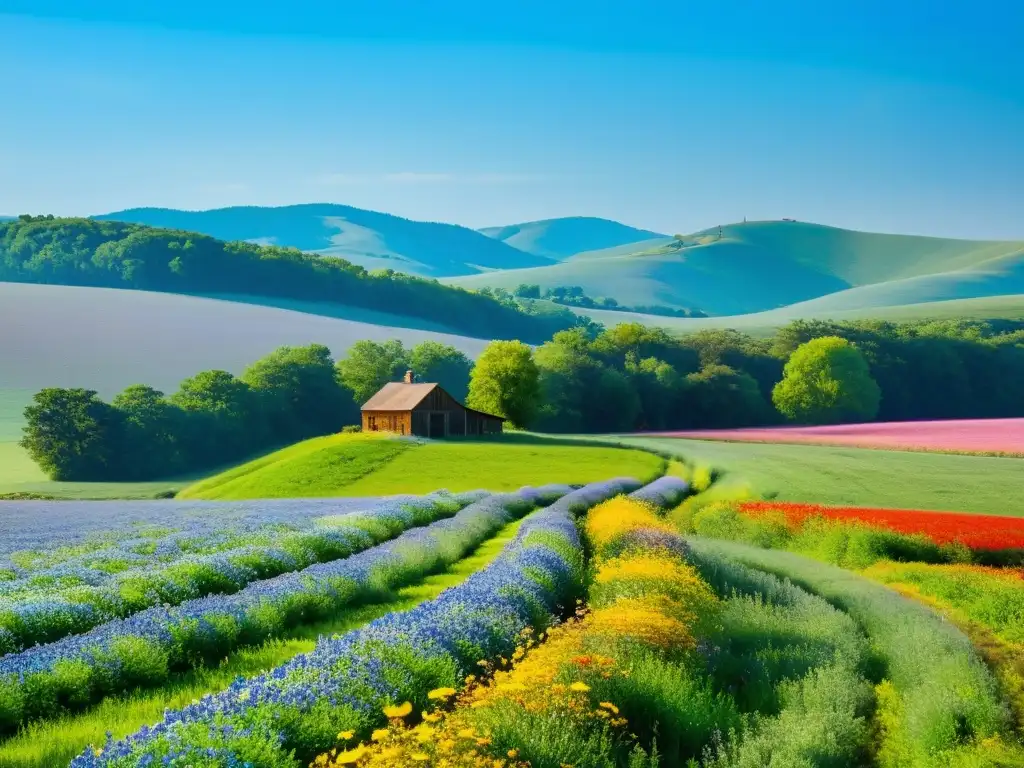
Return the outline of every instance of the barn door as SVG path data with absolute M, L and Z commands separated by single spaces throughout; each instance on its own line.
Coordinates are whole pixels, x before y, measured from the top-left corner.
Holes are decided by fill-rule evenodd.
M 444 412 L 433 412 L 429 414 L 429 435 L 431 438 L 438 437 L 443 437 L 447 436 L 447 432 L 446 428 L 447 424 L 446 415 Z

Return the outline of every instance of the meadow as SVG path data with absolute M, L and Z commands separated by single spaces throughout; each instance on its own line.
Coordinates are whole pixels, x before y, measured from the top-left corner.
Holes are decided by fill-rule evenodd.
M 423 494 L 441 488 L 455 492 L 483 488 L 494 491 L 512 491 L 524 485 L 540 485 L 554 481 L 581 485 L 625 473 L 648 481 L 664 470 L 664 460 L 645 451 L 590 445 L 584 446 L 547 437 L 507 435 L 496 439 L 477 441 L 430 441 L 394 438 L 377 433 L 355 433 L 313 438 L 220 473 L 184 488 L 178 498 L 222 500 L 331 496 L 374 496 L 401 493 Z
M 1024 493 L 1021 486 L 1021 459 L 1011 458 L 849 448 L 814 445 L 794 445 L 708 441 L 645 436 L 614 438 L 615 444 L 653 449 L 676 455 L 691 464 L 719 470 L 715 491 L 725 498 L 755 498 L 833 505 L 938 510 L 999 515 L 1024 515 Z
M 410 477 L 402 496 L 127 502 L 6 502 L 7 524 L 17 533 L 0 553 L 0 766 L 279 768 L 310 766 L 500 766 L 504 768 L 758 768 L 762 766 L 1024 766 L 1021 608 L 1024 529 L 1017 517 L 871 511 L 771 501 L 721 501 L 718 475 L 653 453 L 533 437 L 479 442 L 425 443 L 346 435 L 314 439 L 237 468 L 196 487 L 195 495 L 243 496 L 270 486 L 292 494 L 307 477 L 324 477 L 325 487 L 397 490 Z M 417 484 L 448 480 L 448 490 L 421 494 Z M 612 468 L 637 470 L 637 478 L 607 479 Z M 491 491 L 459 489 L 493 477 Z M 529 475 L 533 487 L 504 488 Z M 544 484 L 555 474 L 576 485 Z

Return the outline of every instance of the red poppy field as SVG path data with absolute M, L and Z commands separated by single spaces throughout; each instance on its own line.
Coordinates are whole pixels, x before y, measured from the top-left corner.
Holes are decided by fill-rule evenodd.
M 914 510 L 903 510 L 859 507 L 835 507 L 801 503 L 753 501 L 740 504 L 740 511 L 749 514 L 759 514 L 773 512 L 783 513 L 790 524 L 795 526 L 812 517 L 818 516 L 841 521 L 856 521 L 906 534 L 924 534 L 938 544 L 961 543 L 973 549 L 994 550 L 1024 548 L 1024 518 Z

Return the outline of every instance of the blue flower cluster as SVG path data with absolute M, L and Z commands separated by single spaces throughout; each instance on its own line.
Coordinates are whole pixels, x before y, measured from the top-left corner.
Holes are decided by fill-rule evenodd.
M 421 502 L 386 503 L 364 518 L 369 521 L 388 521 L 393 532 L 421 524 L 392 540 L 342 560 L 314 565 L 299 571 L 252 583 L 235 594 L 211 596 L 185 602 L 176 607 L 157 606 L 101 625 L 85 633 L 0 658 L 0 733 L 11 730 L 26 721 L 86 706 L 113 692 L 163 683 L 172 671 L 219 660 L 236 647 L 254 644 L 281 633 L 289 626 L 316 621 L 360 600 L 370 599 L 461 557 L 465 550 L 449 544 L 449 531 L 486 535 L 494 526 L 488 521 L 504 515 L 523 514 L 537 504 L 552 501 L 569 489 L 525 490 L 517 495 L 485 496 L 454 517 L 427 525 L 430 519 L 451 514 L 451 495 L 426 496 Z M 364 530 L 353 528 L 353 543 L 373 544 Z
M 659 508 L 664 509 L 677 505 L 689 493 L 690 485 L 686 481 L 676 477 L 666 475 L 652 482 L 629 495 L 631 499 L 649 503 Z
M 337 731 L 352 730 L 363 736 L 382 721 L 382 706 L 408 700 L 425 707 L 427 692 L 436 687 L 460 687 L 467 675 L 479 670 L 478 662 L 510 655 L 527 628 L 542 629 L 569 611 L 583 587 L 583 554 L 574 517 L 595 504 L 639 487 L 637 481 L 621 479 L 586 486 L 565 496 L 524 522 L 515 539 L 492 564 L 412 611 L 390 614 L 342 637 L 321 639 L 315 650 L 253 679 L 239 678 L 230 688 L 177 711 L 167 711 L 164 721 L 121 741 L 110 740 L 102 749 L 89 749 L 70 763 L 73 768 L 123 768 L 153 765 L 185 765 L 198 746 L 208 749 L 209 759 L 189 764 L 222 768 L 235 763 L 258 768 L 297 767 L 336 744 Z M 489 499 L 436 526 L 455 528 L 461 519 L 481 513 L 494 502 Z
M 487 495 L 483 491 L 452 496 L 442 492 L 422 500 L 410 497 L 384 503 L 367 511 L 315 518 L 312 526 L 297 531 L 265 524 L 254 530 L 248 538 L 266 542 L 260 545 L 238 543 L 246 538 L 244 532 L 236 528 L 228 539 L 223 533 L 212 536 L 213 543 L 191 531 L 178 533 L 171 541 L 164 538 L 149 557 L 133 555 L 149 568 L 135 568 L 109 575 L 100 585 L 26 590 L 0 597 L 0 654 L 15 652 L 37 644 L 52 642 L 87 630 L 117 618 L 125 618 L 155 605 L 169 606 L 214 594 L 235 592 L 253 582 L 347 556 L 394 536 L 411 525 L 408 514 L 395 514 L 396 507 L 413 513 L 423 508 L 429 522 L 444 510 L 453 514 L 462 507 Z M 233 549 L 206 554 L 180 556 L 183 545 L 214 547 L 230 542 L 237 544 Z M 160 567 L 157 550 L 176 551 L 179 557 Z M 4 583 L 13 593 L 13 582 Z M 91 569 L 79 567 L 79 572 L 86 573 Z
M 0 571 L 12 566 L 3 560 L 14 553 L 59 553 L 59 560 L 65 560 L 70 550 L 80 547 L 114 546 L 127 539 L 152 538 L 153 534 L 182 532 L 196 537 L 215 536 L 227 529 L 249 525 L 298 524 L 314 518 L 366 509 L 379 500 L 370 498 L 330 498 L 326 499 L 291 499 L 227 502 L 161 500 L 117 501 L 0 501 L 0 513 L 5 523 L 4 536 L 0 537 Z

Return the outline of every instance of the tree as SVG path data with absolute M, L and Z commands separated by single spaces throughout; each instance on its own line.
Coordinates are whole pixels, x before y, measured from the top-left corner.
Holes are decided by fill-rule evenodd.
M 119 479 L 143 480 L 174 476 L 187 466 L 187 457 L 180 437 L 185 423 L 184 411 L 169 402 L 161 392 L 143 384 L 135 384 L 128 387 L 113 399 L 112 405 L 119 415 L 124 428 L 119 448 Z
M 118 471 L 119 443 L 121 432 L 118 415 L 114 408 L 101 400 L 93 390 L 81 389 L 46 388 L 34 395 L 32 404 L 25 409 L 26 426 L 20 444 L 51 479 L 59 481 L 96 481 L 116 478 Z
M 220 370 L 203 371 L 183 381 L 178 390 L 171 398 L 171 402 L 186 412 L 186 433 L 184 437 L 190 455 L 199 466 L 208 466 L 229 461 L 267 445 L 267 427 L 256 418 L 258 413 L 253 393 L 248 385 L 228 372 Z
M 330 350 L 324 345 L 313 344 L 303 347 L 282 347 L 249 366 L 240 377 L 252 390 L 259 400 L 259 406 L 270 429 L 272 442 L 279 443 L 292 442 L 315 436 L 339 431 L 344 424 L 355 419 L 358 415 L 350 393 L 339 383 Z
M 338 376 L 342 384 L 351 391 L 357 405 L 361 405 L 371 398 L 384 384 L 399 380 L 409 365 L 408 353 L 399 340 L 389 340 L 383 343 L 366 340 L 356 342 L 350 349 L 346 357 L 338 362 L 337 367 Z
M 763 423 L 769 410 L 755 380 L 748 374 L 723 365 L 714 364 L 704 367 L 701 371 L 686 376 L 686 389 L 684 398 L 686 415 L 692 426 L 712 428 L 726 428 Z
M 460 402 L 465 402 L 468 391 L 472 361 L 463 353 L 454 347 L 433 341 L 424 341 L 414 346 L 409 352 L 409 366 L 415 373 L 419 380 L 436 383 Z
M 494 341 L 489 344 L 478 359 L 472 371 L 467 402 L 469 407 L 507 418 L 514 427 L 524 428 L 530 425 L 538 409 L 539 392 L 539 374 L 530 346 L 518 341 Z
M 783 379 L 773 390 L 773 401 L 777 409 L 789 419 L 812 423 L 834 423 L 869 420 L 878 414 L 881 396 L 879 386 L 872 377 L 865 357 L 857 347 L 845 339 L 835 336 L 827 336 L 814 339 L 799 346 L 793 353 L 784 368 Z

